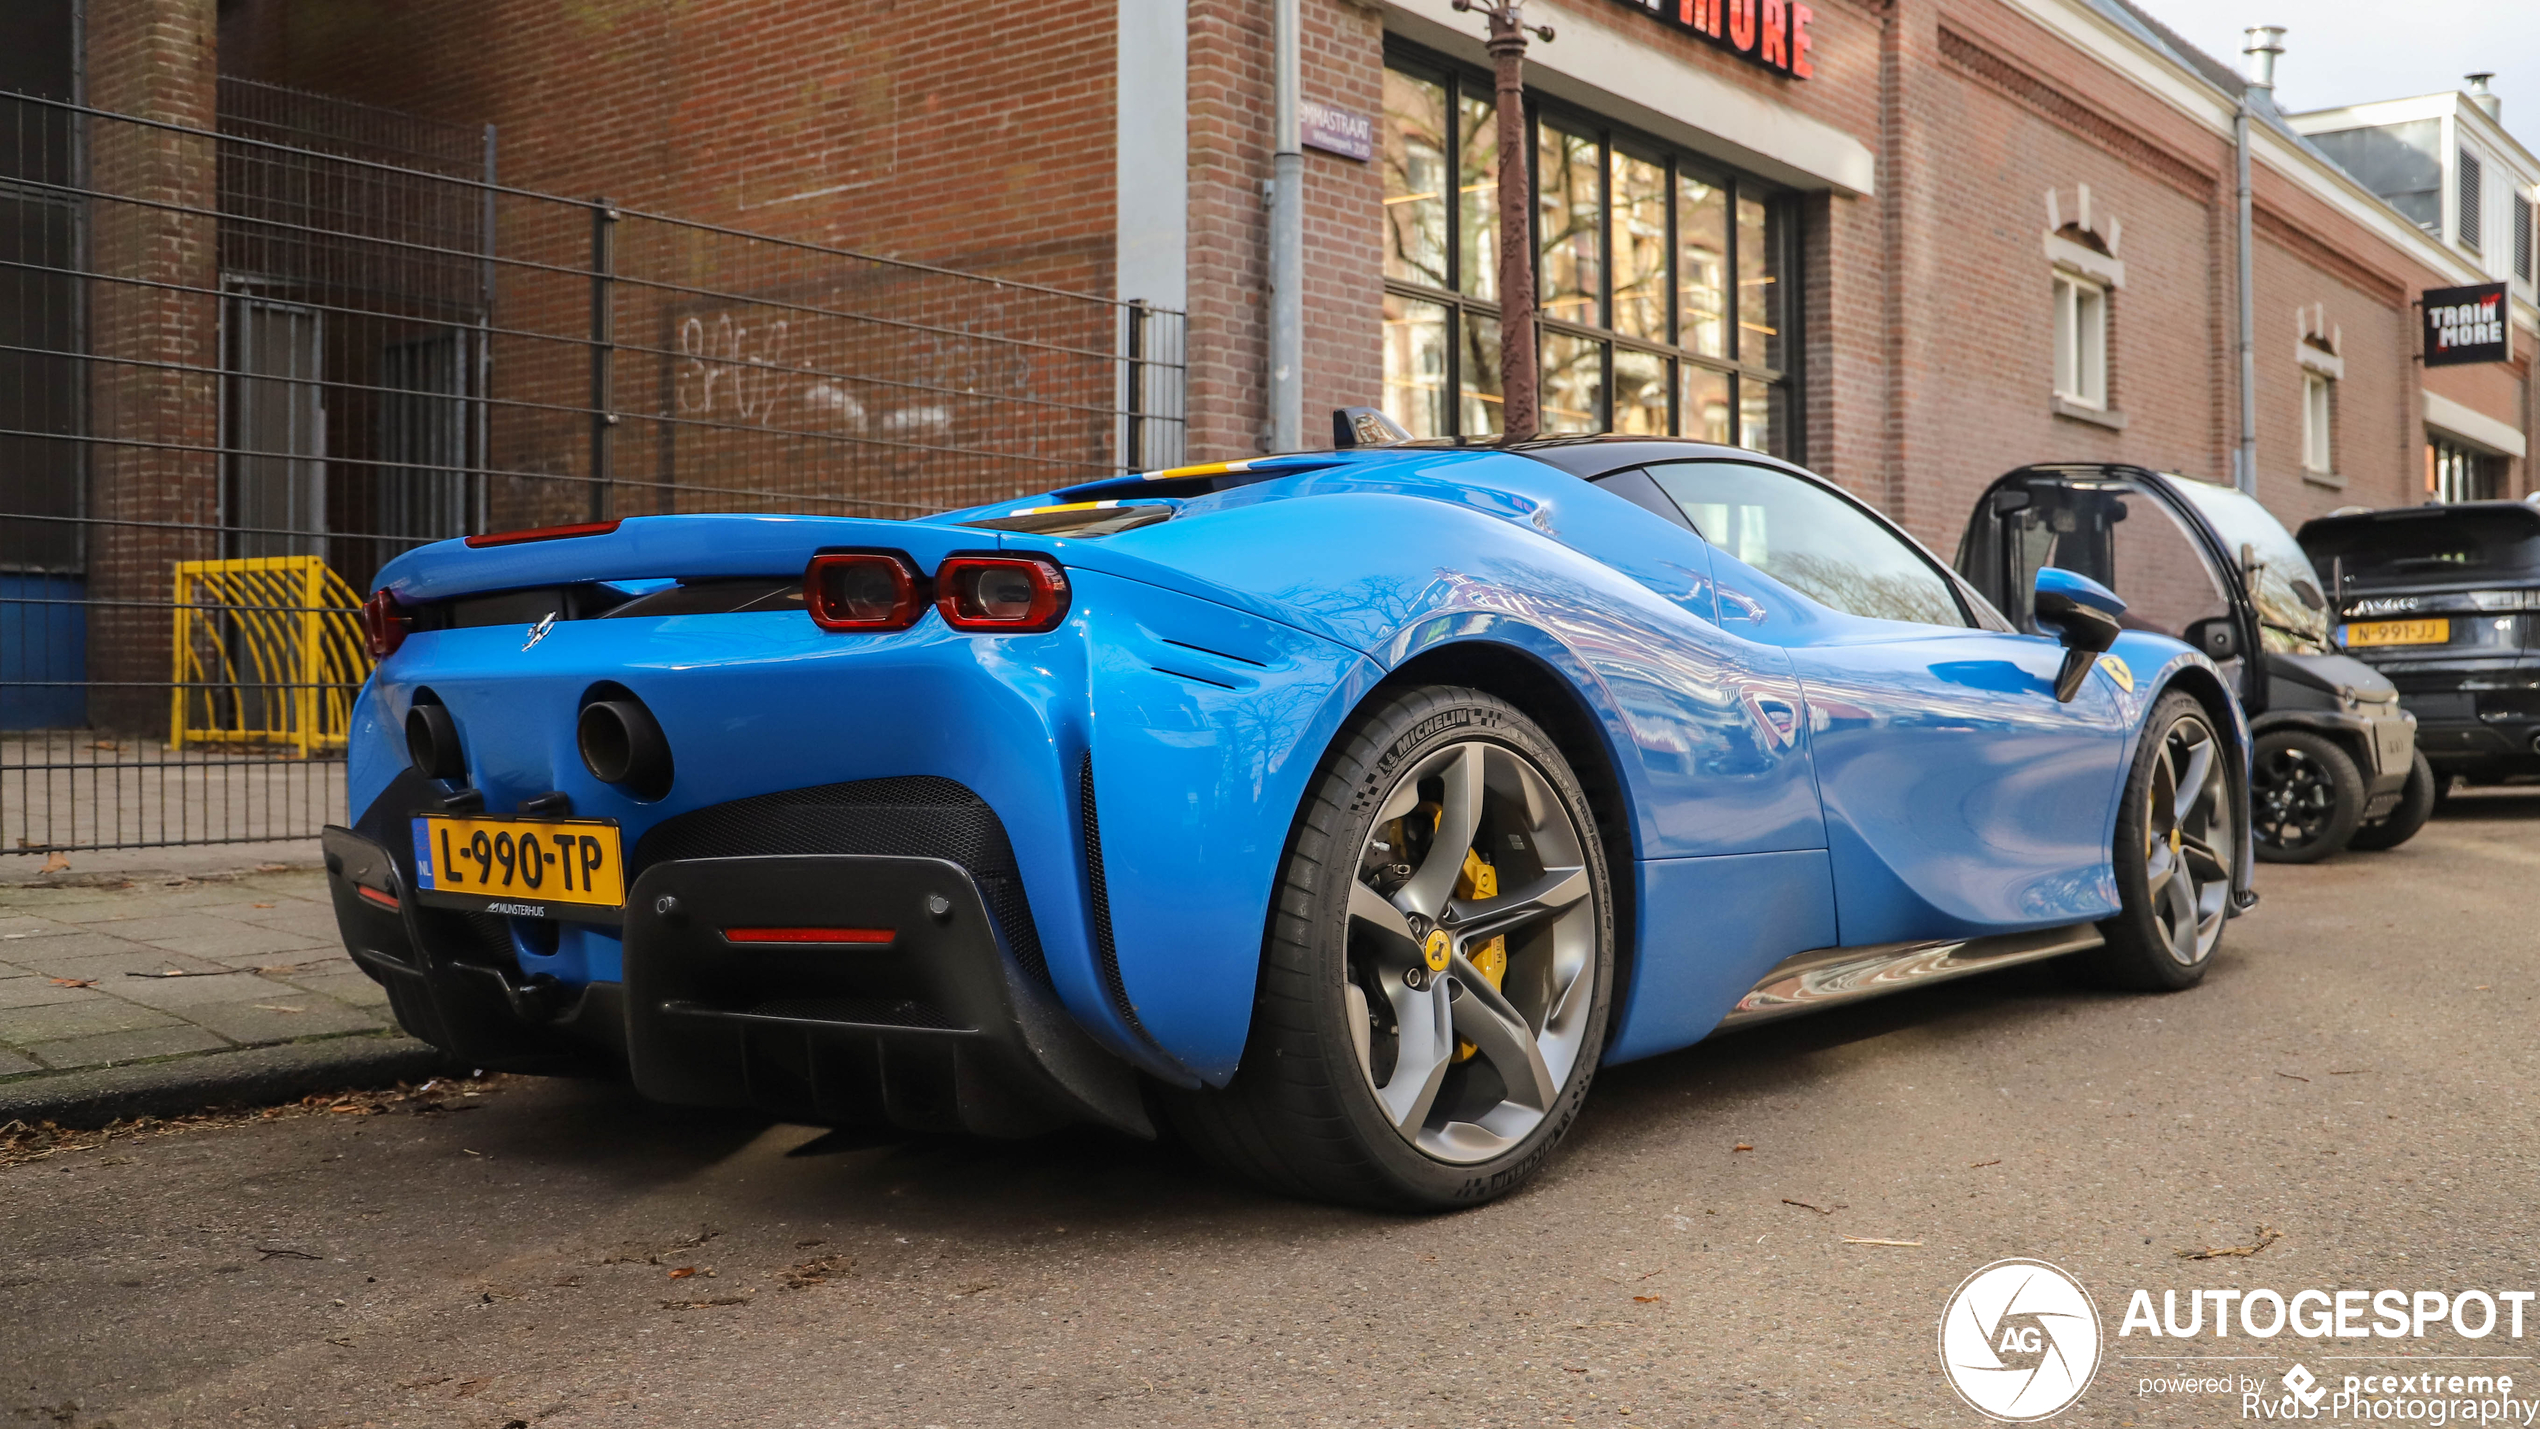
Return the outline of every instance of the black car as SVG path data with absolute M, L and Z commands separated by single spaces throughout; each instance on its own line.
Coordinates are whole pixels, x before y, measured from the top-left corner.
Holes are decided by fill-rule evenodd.
M 2301 546 L 2261 504 L 2235 489 L 2133 466 L 2079 463 L 2024 466 L 1994 482 L 1978 502 L 1957 555 L 1959 570 L 2021 629 L 2036 628 L 2027 603 L 2039 567 L 2064 567 L 2105 584 L 2129 602 L 2122 623 L 2182 638 L 2220 664 L 2238 691 L 2254 737 L 2251 789 L 2257 857 L 2274 862 L 2311 862 L 2346 848 L 2384 850 L 2410 839 L 2430 816 L 2437 791 L 2435 772 L 2415 749 L 2415 726 L 2389 679 L 2333 648 L 2327 599 Z
M 2540 508 L 2521 501 L 2484 501 L 2338 514 L 2307 522 L 2298 536 L 2322 582 L 2338 592 L 2339 644 L 2388 678 L 2419 722 L 2419 744 L 2447 788 L 2454 776 L 2477 783 L 2540 774 Z

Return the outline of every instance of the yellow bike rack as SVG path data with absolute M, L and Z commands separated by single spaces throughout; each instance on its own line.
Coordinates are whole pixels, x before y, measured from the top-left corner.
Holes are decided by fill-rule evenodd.
M 359 596 L 318 556 L 292 556 L 180 562 L 175 564 L 174 657 L 170 746 L 231 743 L 288 746 L 301 757 L 346 747 L 351 706 L 372 665 L 359 612 Z

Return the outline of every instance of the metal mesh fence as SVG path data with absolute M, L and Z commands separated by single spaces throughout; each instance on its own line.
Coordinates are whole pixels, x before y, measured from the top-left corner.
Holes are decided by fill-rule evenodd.
M 614 515 L 745 510 L 908 516 L 1180 460 L 1183 317 L 1180 313 L 512 188 L 497 182 L 495 135 L 290 90 L 222 80 L 217 133 L 0 91 L 0 853 L 302 838 L 343 813 L 342 742 L 325 728 L 367 672 L 341 652 L 350 599 L 400 550 L 457 535 Z

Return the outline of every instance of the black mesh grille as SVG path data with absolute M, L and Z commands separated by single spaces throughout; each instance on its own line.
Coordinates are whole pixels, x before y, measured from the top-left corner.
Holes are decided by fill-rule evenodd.
M 1147 1035 L 1127 994 L 1114 943 L 1099 833 L 1092 760 L 1089 751 L 1080 764 L 1080 813 L 1088 874 L 1088 903 L 1100 974 L 1114 1007 L 1127 1024 L 1142 1037 Z
M 1025 971 L 1046 988 L 1049 978 L 1010 842 L 993 809 L 958 781 L 932 776 L 904 776 L 840 783 L 751 797 L 694 810 L 664 821 L 642 836 L 630 861 L 629 882 L 655 863 L 698 858 L 831 854 L 940 858 L 969 871 Z

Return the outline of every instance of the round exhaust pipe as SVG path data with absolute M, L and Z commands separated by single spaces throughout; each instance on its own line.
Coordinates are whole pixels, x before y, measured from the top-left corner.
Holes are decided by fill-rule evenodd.
M 666 737 L 647 707 L 632 697 L 592 700 L 583 706 L 577 721 L 577 746 L 587 769 L 600 781 L 621 788 L 638 799 L 655 800 L 668 792 L 673 778 L 672 754 Z
M 405 733 L 410 762 L 416 771 L 428 778 L 443 780 L 463 780 L 466 776 L 466 764 L 455 723 L 445 707 L 436 702 L 413 704 L 405 721 Z

